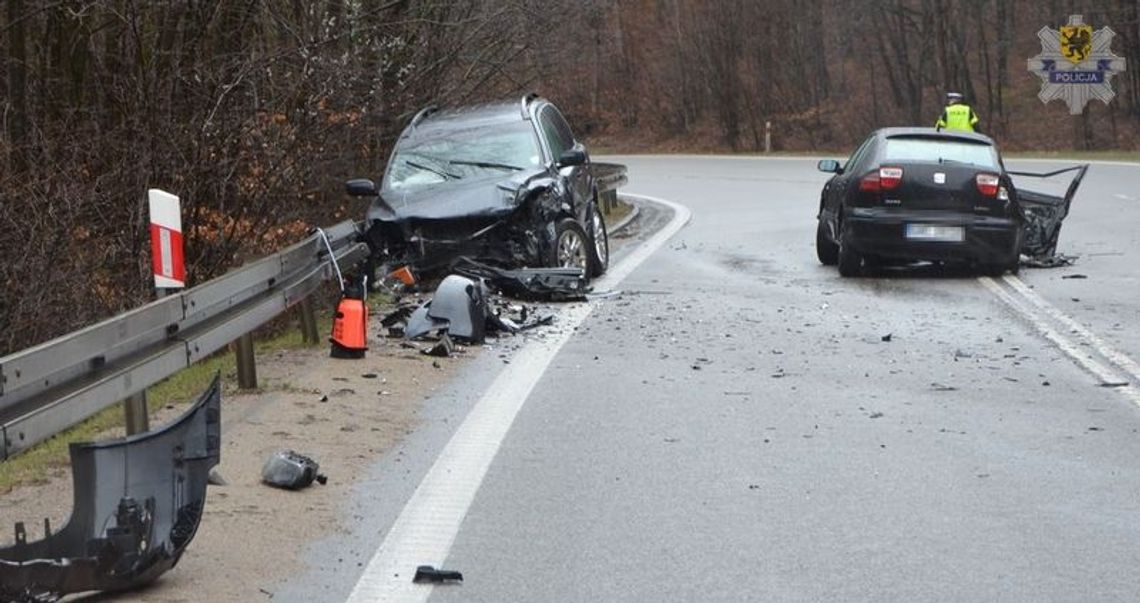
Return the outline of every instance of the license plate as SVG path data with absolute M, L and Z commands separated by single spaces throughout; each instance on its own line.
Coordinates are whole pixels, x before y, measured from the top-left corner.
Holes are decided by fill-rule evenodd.
M 964 228 L 959 226 L 946 226 L 927 224 L 906 224 L 905 235 L 907 239 L 927 241 L 952 242 L 960 242 L 964 241 Z

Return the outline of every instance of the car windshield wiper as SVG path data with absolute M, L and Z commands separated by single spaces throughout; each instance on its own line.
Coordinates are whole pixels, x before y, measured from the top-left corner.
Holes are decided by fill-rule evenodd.
M 955 164 L 968 165 L 978 165 L 971 162 L 957 160 L 939 157 L 938 162 L 941 164 L 951 163 Z
M 432 172 L 447 179 L 460 179 L 462 175 L 453 174 L 441 169 L 435 168 L 410 160 L 405 160 L 404 163 L 414 168 Z
M 500 168 L 518 171 L 524 169 L 523 167 L 503 163 L 480 161 L 467 160 L 455 159 L 448 162 L 453 165 L 466 165 L 489 168 Z

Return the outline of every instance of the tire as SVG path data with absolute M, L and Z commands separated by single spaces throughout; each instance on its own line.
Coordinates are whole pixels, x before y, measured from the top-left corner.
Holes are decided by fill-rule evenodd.
M 815 243 L 816 247 L 817 257 L 821 264 L 828 266 L 833 266 L 837 264 L 839 247 L 836 243 L 828 238 L 824 222 L 821 218 L 817 223 L 816 239 Z
M 841 223 L 839 240 L 837 261 L 839 273 L 842 277 L 855 277 L 860 275 L 862 270 L 863 259 L 860 253 L 853 249 L 847 240 L 845 225 Z
M 593 204 L 588 211 L 587 224 L 590 246 L 587 254 L 588 264 L 588 274 L 589 278 L 596 278 L 604 274 L 608 268 L 609 260 L 608 232 L 603 218 L 598 210 L 597 205 Z
M 555 228 L 555 238 L 548 264 L 553 267 L 581 267 L 588 275 L 589 271 L 589 238 L 582 226 L 576 221 L 568 217 L 557 222 Z

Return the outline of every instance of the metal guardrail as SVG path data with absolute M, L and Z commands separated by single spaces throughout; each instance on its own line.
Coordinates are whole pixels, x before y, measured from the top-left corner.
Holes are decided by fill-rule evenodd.
M 243 336 L 303 300 L 333 274 L 329 254 L 318 233 L 289 248 L 236 269 L 213 280 L 31 348 L 0 358 L 0 459 L 5 459 L 75 424 L 105 408 L 137 394 Z M 356 226 L 350 220 L 325 230 L 338 263 L 353 264 L 368 255 L 367 246 L 358 241 Z
M 597 185 L 603 212 L 610 213 L 616 204 L 618 188 L 628 183 L 627 169 L 625 165 L 619 164 L 595 162 L 591 164 L 593 169 L 596 186 Z

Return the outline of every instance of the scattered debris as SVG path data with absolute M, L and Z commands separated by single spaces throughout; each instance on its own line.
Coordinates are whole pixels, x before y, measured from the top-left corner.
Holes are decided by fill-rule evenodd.
M 935 391 L 957 391 L 958 389 L 957 387 L 945 385 L 935 382 L 931 384 L 931 388 Z
M 67 594 L 89 591 L 119 591 L 132 589 L 152 582 L 175 565 L 196 533 L 204 507 L 210 471 L 220 459 L 220 378 L 216 375 L 213 382 L 188 412 L 168 426 L 127 438 L 104 442 L 71 444 L 74 507 L 67 525 L 53 534 L 50 523 L 45 519 L 43 539 L 29 543 L 23 522 L 16 524 L 16 544 L 0 549 L 0 601 L 54 601 Z
M 1021 266 L 1032 268 L 1052 268 L 1072 266 L 1080 256 L 1057 254 L 1056 255 L 1037 257 L 1023 257 L 1021 260 Z
M 1101 387 L 1110 388 L 1127 387 L 1130 383 L 1127 381 L 1119 381 L 1115 382 L 1103 382 L 1098 385 Z
M 889 333 L 887 334 L 882 336 L 881 339 L 882 342 L 891 342 L 892 340 L 892 335 L 893 334 Z
M 460 571 L 437 569 L 429 565 L 422 565 L 417 567 L 416 573 L 413 578 L 413 583 L 432 583 L 455 582 L 463 582 L 463 577 Z
M 1087 275 L 1079 273 L 1069 274 L 1061 276 L 1062 279 L 1074 279 L 1081 280 L 1089 278 Z
M 455 345 L 447 333 L 443 333 L 435 344 L 427 348 L 423 348 L 421 352 L 426 355 L 438 357 L 451 357 L 455 352 Z
M 504 294 L 521 299 L 557 301 L 583 300 L 590 291 L 585 273 L 581 268 L 528 268 L 509 270 L 486 265 L 466 257 L 461 257 L 452 265 L 455 273 L 478 279 L 484 279 L 494 288 Z
M 281 488 L 295 490 L 307 487 L 315 481 L 323 485 L 327 482 L 327 477 L 319 472 L 319 464 L 311 458 L 300 454 L 292 450 L 281 450 L 272 454 L 263 467 L 262 474 L 262 481 L 268 485 Z
M 884 416 L 884 413 L 880 412 L 874 412 L 869 415 L 870 420 L 871 419 L 876 419 L 880 418 Z
M 365 379 L 375 379 L 379 376 L 375 373 L 365 373 L 360 376 Z
M 1104 431 L 1104 428 L 1100 427 L 1093 426 L 1088 428 L 1088 431 Z

